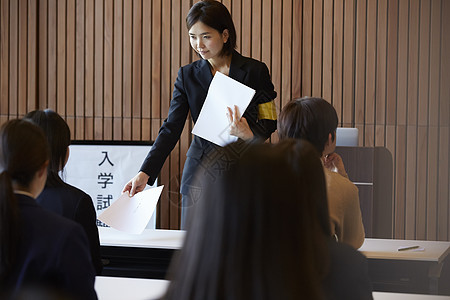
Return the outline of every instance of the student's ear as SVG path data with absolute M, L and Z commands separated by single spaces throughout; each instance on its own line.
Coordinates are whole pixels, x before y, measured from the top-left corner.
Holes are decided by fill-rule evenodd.
M 223 41 L 225 43 L 228 41 L 229 37 L 229 33 L 228 29 L 224 29 L 222 33 Z
M 333 144 L 333 138 L 331 133 L 329 133 L 327 143 L 327 145 L 329 145 Z

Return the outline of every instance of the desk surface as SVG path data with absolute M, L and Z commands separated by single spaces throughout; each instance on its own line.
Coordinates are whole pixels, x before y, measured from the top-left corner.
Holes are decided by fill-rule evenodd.
M 121 277 L 114 277 L 96 276 L 95 289 L 99 300 L 121 300 L 125 299 L 130 300 L 148 300 L 161 298 L 164 294 L 167 288 L 169 282 L 165 280 L 129 278 Z
M 432 295 L 422 294 L 402 293 L 380 292 L 373 292 L 373 296 L 374 300 L 449 300 L 450 296 Z
M 170 281 L 151 279 L 142 279 L 119 277 L 113 277 L 97 276 L 96 278 L 95 287 L 99 300 L 120 300 L 124 299 L 131 300 L 148 300 L 160 298 L 165 292 Z M 381 292 L 373 292 L 373 296 L 374 300 L 450 300 L 449 296 L 428 295 L 420 294 L 399 293 Z
M 402 240 L 388 239 L 382 239 L 366 238 L 363 244 L 359 249 L 367 258 L 374 259 L 410 260 L 427 261 L 441 263 L 450 253 L 450 242 L 438 241 Z M 143 248 L 181 249 L 186 231 L 178 230 L 162 230 L 146 229 L 141 235 L 136 235 L 124 233 L 111 228 L 99 227 L 100 244 L 103 246 L 119 246 Z M 414 250 L 398 251 L 398 247 L 413 246 L 419 246 L 421 251 Z
M 137 235 L 121 232 L 112 228 L 99 227 L 100 246 L 119 246 L 143 248 L 177 249 L 181 248 L 185 234 L 185 231 L 177 230 L 164 230 L 146 229 L 141 235 Z
M 441 263 L 450 252 L 450 242 L 434 241 L 403 240 L 385 239 L 378 239 L 366 238 L 363 244 L 359 249 L 367 258 L 374 259 L 410 260 L 427 261 Z M 421 251 L 414 250 L 400 251 L 396 250 L 400 247 L 411 246 L 417 246 L 421 247 L 418 249 L 424 249 Z

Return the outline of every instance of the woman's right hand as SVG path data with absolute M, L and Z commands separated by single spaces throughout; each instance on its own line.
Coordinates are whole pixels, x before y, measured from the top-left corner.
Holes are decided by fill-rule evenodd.
M 328 155 L 327 155 L 324 160 L 324 166 L 330 170 L 330 171 L 339 173 L 341 175 L 348 178 L 343 161 L 340 155 L 336 153 L 332 153 Z
M 132 197 L 137 193 L 142 191 L 145 189 L 149 176 L 145 173 L 141 171 L 138 174 L 130 180 L 124 187 L 122 193 L 129 191 L 129 196 Z

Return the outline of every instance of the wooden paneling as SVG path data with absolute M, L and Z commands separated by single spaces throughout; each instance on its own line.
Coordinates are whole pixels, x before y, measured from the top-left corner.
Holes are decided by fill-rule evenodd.
M 98 130 L 98 128 L 94 126 L 95 122 L 94 106 L 95 92 L 94 74 L 95 70 L 95 41 L 93 33 L 85 36 L 84 45 L 84 74 L 83 78 L 84 82 L 84 94 L 83 92 L 84 102 L 85 138 L 87 140 L 92 140 L 99 135 L 93 131 Z M 95 1 L 87 1 L 85 4 L 85 14 L 84 27 L 87 32 L 94 32 L 95 24 Z M 105 77 L 105 85 L 109 84 L 110 86 L 113 79 L 112 77 Z M 111 68 L 112 62 L 105 59 L 105 68 Z M 105 11 L 105 14 L 110 14 L 110 11 Z M 112 76 L 112 70 L 108 75 Z
M 450 2 L 446 0 L 222 0 L 232 13 L 238 36 L 238 49 L 242 54 L 264 61 L 269 68 L 278 94 L 276 104 L 278 112 L 293 97 L 312 95 L 323 97 L 336 107 L 341 126 L 353 126 L 360 129 L 360 146 L 384 146 L 391 152 L 394 160 L 393 181 L 394 237 L 401 238 L 450 240 L 449 169 L 450 35 Z M 93 1 L 81 0 L 0 0 L 0 123 L 38 108 L 53 108 L 66 119 L 72 131 L 72 138 L 92 140 L 154 140 L 163 121 L 167 115 L 173 86 L 179 67 L 197 59 L 190 47 L 184 18 L 195 0 L 97 0 Z M 179 142 L 169 157 L 160 174 L 160 183 L 166 186 L 158 210 L 160 228 L 177 228 L 179 224 L 179 186 L 186 153 L 191 140 L 192 123 L 189 116 Z M 278 140 L 275 133 L 271 142 Z
M 439 143 L 438 147 L 439 151 L 438 182 L 438 225 L 438 239 L 441 240 L 449 239 L 450 235 L 450 205 L 449 201 L 450 195 L 449 190 L 450 182 L 450 178 L 449 174 L 450 166 L 449 154 L 450 150 L 450 131 L 449 127 L 450 121 L 450 88 L 448 84 L 450 81 L 450 70 L 448 67 L 450 64 L 450 56 L 445 53 L 450 53 L 450 36 L 447 31 L 450 27 L 450 1 L 441 1 L 441 48 L 440 55 L 441 63 L 440 76 L 439 119 L 438 125 L 439 131 Z
M 343 52 L 343 82 L 342 95 L 341 114 L 339 119 L 343 126 L 347 127 L 352 125 L 353 113 L 354 78 L 355 44 L 355 38 L 354 34 L 355 30 L 355 12 L 356 0 L 346 0 L 344 3 L 344 29 Z
M 7 79 L 8 79 L 8 86 L 9 94 L 7 99 L 8 103 L 8 111 L 4 112 L 8 117 L 11 116 L 12 118 L 17 117 L 17 103 L 18 81 L 18 73 L 17 69 L 18 65 L 18 40 L 19 42 L 18 33 L 18 1 L 12 1 L 9 5 L 9 44 L 5 40 L 7 48 L 9 46 L 9 67 Z
M 9 64 L 10 66 L 9 46 L 10 48 L 9 31 L 10 24 L 9 2 L 3 0 L 0 4 L 0 122 L 3 123 L 7 120 L 9 113 L 9 85 L 10 71 Z
M 113 35 L 113 63 L 114 61 L 113 70 L 113 140 L 121 140 L 123 131 L 122 126 L 123 126 L 122 113 L 122 107 L 123 79 L 122 75 L 123 65 L 123 4 L 122 0 L 114 0 Z

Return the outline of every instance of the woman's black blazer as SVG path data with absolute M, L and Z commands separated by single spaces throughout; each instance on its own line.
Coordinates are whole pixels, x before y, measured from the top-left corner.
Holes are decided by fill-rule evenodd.
M 174 88 L 168 116 L 165 120 L 153 145 L 142 165 L 140 170 L 150 176 L 148 184 L 153 184 L 157 177 L 167 157 L 175 146 L 180 137 L 190 111 L 194 123 L 196 122 L 206 98 L 209 87 L 213 77 L 209 63 L 205 60 L 201 59 L 179 69 Z M 262 62 L 243 56 L 234 50 L 229 73 L 230 77 L 256 90 L 255 95 L 247 109 L 243 115 L 247 120 L 254 135 L 265 140 L 276 130 L 276 120 L 258 119 L 258 105 L 272 101 L 276 96 L 267 66 Z M 196 170 L 198 162 L 205 154 L 220 147 L 195 135 L 187 153 L 187 159 L 184 167 L 181 188 L 181 194 L 187 193 L 184 187 L 190 185 L 192 176 Z

